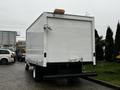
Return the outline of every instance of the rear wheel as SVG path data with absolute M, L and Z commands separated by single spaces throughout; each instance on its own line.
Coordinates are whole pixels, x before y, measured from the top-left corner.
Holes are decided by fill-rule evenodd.
M 4 57 L 1 61 L 2 64 L 8 64 L 8 60 L 5 58 Z
M 33 79 L 36 81 L 42 81 L 43 79 L 42 68 L 37 66 L 36 65 L 33 69 Z

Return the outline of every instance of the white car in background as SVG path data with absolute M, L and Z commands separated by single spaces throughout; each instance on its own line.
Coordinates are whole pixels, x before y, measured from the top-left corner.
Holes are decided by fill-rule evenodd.
M 8 49 L 0 49 L 0 63 L 5 64 L 7 64 L 11 62 L 15 62 L 14 57 L 15 57 L 15 53 L 12 51 Z

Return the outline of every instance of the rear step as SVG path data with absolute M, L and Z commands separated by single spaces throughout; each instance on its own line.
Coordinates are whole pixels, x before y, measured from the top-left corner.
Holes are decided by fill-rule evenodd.
M 97 76 L 97 74 L 93 72 L 88 72 L 86 73 L 73 74 L 67 74 L 55 75 L 44 75 L 45 80 L 46 79 L 51 78 L 65 78 L 78 77 L 82 77 L 93 76 Z

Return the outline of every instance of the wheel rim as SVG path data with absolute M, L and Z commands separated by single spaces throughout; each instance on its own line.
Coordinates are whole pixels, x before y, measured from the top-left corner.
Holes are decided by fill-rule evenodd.
M 29 67 L 27 63 L 25 63 L 25 70 L 27 70 L 28 72 L 29 68 Z
M 35 80 L 36 76 L 36 71 L 34 67 L 33 72 L 33 77 Z

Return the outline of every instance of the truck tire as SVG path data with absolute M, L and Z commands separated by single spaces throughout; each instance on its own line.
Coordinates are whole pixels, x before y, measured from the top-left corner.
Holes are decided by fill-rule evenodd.
M 1 63 L 4 64 L 8 64 L 8 60 L 6 58 L 2 58 L 4 59 L 1 59 Z
M 33 68 L 33 79 L 36 81 L 42 81 L 43 79 L 42 69 L 40 67 L 36 66 Z
M 29 70 L 29 66 L 26 62 L 25 64 L 25 70 L 28 71 Z

